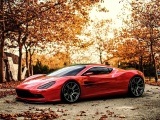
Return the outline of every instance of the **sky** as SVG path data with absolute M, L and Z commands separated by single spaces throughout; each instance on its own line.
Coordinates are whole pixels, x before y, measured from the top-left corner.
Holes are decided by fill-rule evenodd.
M 118 28 L 122 26 L 122 20 L 120 19 L 118 19 L 118 14 L 119 16 L 122 12 L 121 10 L 123 7 L 123 3 L 118 1 L 121 1 L 119 0 L 104 0 L 104 2 L 100 4 L 102 8 L 104 7 L 109 11 L 107 12 L 99 12 L 97 11 L 97 7 L 95 7 L 91 10 L 90 15 L 90 19 L 94 21 L 94 22 L 90 24 L 91 25 L 87 27 L 86 31 L 91 31 L 93 32 L 92 35 L 91 40 L 92 38 L 92 37 L 95 38 L 93 37 L 95 33 L 92 31 L 94 31 L 92 27 L 92 24 L 94 24 L 98 21 L 102 20 L 103 19 L 112 19 L 112 22 L 110 26 L 112 28 Z M 95 47 L 97 46 L 93 46 L 91 47 L 87 50 L 86 51 L 84 55 L 84 53 L 76 55 L 75 56 L 74 58 L 85 58 L 89 57 L 90 61 L 89 62 L 91 61 L 91 63 L 100 63 L 99 56 L 99 51 L 95 52 Z M 110 32 L 109 32 L 107 37 L 110 38 L 114 37 L 113 32 L 111 29 Z M 88 42 L 89 38 L 88 36 L 81 36 L 81 37 L 84 41 L 87 40 Z M 108 54 L 106 53 L 104 51 L 102 56 L 104 57 Z M 101 38 L 103 36 L 102 34 Z
M 117 19 L 117 17 L 120 13 L 121 15 L 121 10 L 123 6 L 124 5 L 120 2 L 119 1 L 121 0 L 104 0 L 104 2 L 100 4 L 101 6 L 106 8 L 106 9 L 110 11 L 106 13 L 104 12 L 97 12 L 95 7 L 94 9 L 93 7 L 93 9 L 90 14 L 91 19 L 95 20 L 96 19 L 100 19 L 98 20 L 103 19 L 112 19 L 114 23 L 113 26 L 114 27 L 120 27 L 122 24 L 121 20 Z

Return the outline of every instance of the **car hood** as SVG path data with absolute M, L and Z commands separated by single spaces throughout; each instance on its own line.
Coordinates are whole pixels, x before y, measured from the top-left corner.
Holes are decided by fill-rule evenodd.
M 41 77 L 35 78 L 23 81 L 20 85 L 17 86 L 17 89 L 22 89 L 20 88 L 27 89 L 37 89 L 37 87 L 38 87 L 49 82 L 53 81 L 57 81 L 64 78 L 60 77 L 55 77 L 43 76 Z

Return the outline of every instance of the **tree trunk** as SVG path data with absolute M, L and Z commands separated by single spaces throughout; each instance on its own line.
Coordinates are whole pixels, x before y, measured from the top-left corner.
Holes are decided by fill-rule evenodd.
M 18 66 L 18 80 L 22 80 L 21 76 L 22 78 L 22 45 L 19 45 L 19 53 Z
M 26 61 L 27 73 L 27 77 L 31 76 L 30 75 L 30 71 L 28 58 L 28 51 L 26 47 Z
M 152 52 L 152 58 L 153 62 L 152 62 L 154 69 L 154 74 L 155 82 L 159 81 L 158 80 L 157 67 L 155 57 L 155 56 Z
M 0 83 L 4 82 L 5 81 L 4 70 L 4 60 L 3 62 L 4 56 L 4 37 L 3 36 L 5 35 L 2 35 L 0 45 Z
M 18 43 L 19 45 L 19 53 L 18 66 L 18 81 L 22 80 L 22 50 L 23 44 L 21 42 L 21 32 L 19 31 Z
M 99 55 L 100 59 L 99 57 L 100 61 L 100 65 L 101 64 L 103 63 L 102 58 L 102 51 L 100 47 L 98 48 L 99 50 Z
M 139 70 L 144 73 L 143 62 L 143 56 L 140 56 L 139 61 Z
M 29 66 L 29 70 L 31 71 L 29 71 L 31 76 L 32 74 L 33 76 L 33 72 L 32 59 L 32 54 L 30 49 L 29 48 L 30 57 L 29 61 L 30 59 Z
M 5 82 L 4 69 L 4 60 L 3 62 L 4 56 L 4 38 L 5 40 L 4 35 L 5 25 L 4 20 L 4 16 L 3 13 L 4 15 L 3 10 L 3 0 L 0 0 L 0 10 L 2 13 L 0 16 L 0 18 L 3 18 L 2 20 L 4 21 L 0 24 L 0 33 L 1 31 L 0 36 L 0 82 L 1 84 L 4 80 Z
M 153 49 L 153 36 L 152 38 L 153 34 L 153 26 L 150 26 L 150 47 L 151 61 L 153 62 L 151 62 L 154 68 L 154 72 L 155 82 L 157 82 L 158 81 L 158 77 L 156 64 L 155 55 Z

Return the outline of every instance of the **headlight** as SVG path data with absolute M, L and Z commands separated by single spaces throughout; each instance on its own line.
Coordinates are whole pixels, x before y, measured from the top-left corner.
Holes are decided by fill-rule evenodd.
M 37 89 L 46 89 L 50 87 L 55 84 L 55 81 L 51 81 L 51 82 L 45 84 L 38 87 Z

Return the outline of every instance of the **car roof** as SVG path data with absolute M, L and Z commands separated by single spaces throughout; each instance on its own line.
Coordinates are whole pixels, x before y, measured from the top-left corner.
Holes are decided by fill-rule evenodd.
M 72 66 L 84 66 L 88 67 L 99 66 L 103 66 L 107 67 L 107 65 L 101 64 L 75 64 Z

